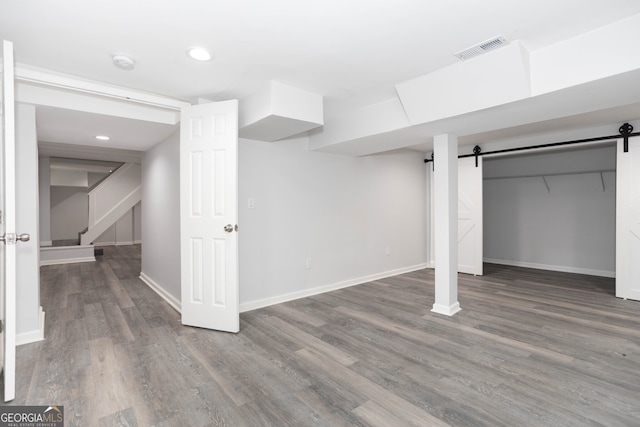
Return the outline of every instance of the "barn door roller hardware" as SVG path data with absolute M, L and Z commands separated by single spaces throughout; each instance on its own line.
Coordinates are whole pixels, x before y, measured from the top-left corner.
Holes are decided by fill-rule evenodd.
M 479 145 L 477 145 L 473 147 L 473 152 L 475 156 L 475 166 L 477 169 L 478 165 L 478 158 L 482 151 L 480 146 Z
M 632 134 L 633 130 L 633 126 L 628 123 L 624 123 L 619 129 L 619 133 L 623 136 L 624 140 L 624 145 L 623 143 L 624 150 L 622 151 L 627 152 L 628 152 L 628 139 L 631 134 Z
M 478 165 L 478 156 L 497 154 L 535 149 L 546 148 L 577 144 L 619 139 L 622 135 L 624 139 L 624 152 L 628 152 L 628 141 L 629 137 L 640 136 L 640 132 L 633 133 L 633 125 L 626 123 L 619 127 L 619 135 L 614 135 L 575 140 L 536 145 L 498 150 L 483 153 L 477 144 L 473 149 L 473 153 L 460 155 L 459 154 L 458 158 L 476 157 L 476 168 Z M 433 162 L 433 152 L 430 159 L 425 159 L 424 163 Z

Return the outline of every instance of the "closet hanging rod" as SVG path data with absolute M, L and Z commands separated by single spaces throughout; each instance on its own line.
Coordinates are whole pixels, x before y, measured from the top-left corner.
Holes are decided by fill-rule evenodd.
M 599 170 L 580 171 L 570 172 L 550 173 L 546 174 L 544 173 L 532 174 L 514 175 L 506 176 L 488 177 L 484 177 L 483 180 L 511 179 L 514 178 L 532 178 L 547 177 L 560 176 L 571 175 L 590 174 L 595 173 L 616 172 L 616 169 L 597 169 Z
M 618 139 L 622 137 L 627 141 L 629 137 L 640 136 L 640 132 L 632 133 L 633 127 L 627 123 L 626 123 L 619 128 L 620 134 L 614 135 L 567 141 L 557 142 L 544 144 L 510 148 L 485 152 L 481 152 L 481 148 L 477 145 L 473 148 L 473 153 L 459 155 L 458 158 L 462 158 L 475 157 L 494 154 L 498 154 L 544 148 L 556 147 L 570 145 L 593 142 Z M 430 159 L 424 159 L 424 163 L 434 162 L 433 153 Z

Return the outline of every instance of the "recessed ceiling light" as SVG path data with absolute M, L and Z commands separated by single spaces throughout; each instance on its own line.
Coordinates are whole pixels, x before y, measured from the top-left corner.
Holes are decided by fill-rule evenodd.
M 113 54 L 112 57 L 113 64 L 118 68 L 125 70 L 133 70 L 135 67 L 135 60 L 129 56 L 124 54 Z
M 206 61 L 211 60 L 212 56 L 208 50 L 204 48 L 200 47 L 194 47 L 187 50 L 187 55 L 191 58 L 200 61 Z
M 110 137 L 105 135 L 99 135 L 95 136 L 95 139 L 99 140 L 106 141 L 110 140 Z

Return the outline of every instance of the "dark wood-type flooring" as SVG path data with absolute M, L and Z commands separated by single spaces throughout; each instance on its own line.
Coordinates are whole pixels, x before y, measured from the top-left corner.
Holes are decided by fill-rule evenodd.
M 64 405 L 67 426 L 439 426 L 625 426 L 640 425 L 640 303 L 615 299 L 613 279 L 492 265 L 485 265 L 485 277 L 459 276 L 461 312 L 452 317 L 433 314 L 433 270 L 423 270 L 241 314 L 241 332 L 235 335 L 182 326 L 179 315 L 140 280 L 140 246 L 107 247 L 97 262 L 41 267 L 42 304 L 46 313 L 46 341 L 17 347 L 17 397 L 11 405 Z

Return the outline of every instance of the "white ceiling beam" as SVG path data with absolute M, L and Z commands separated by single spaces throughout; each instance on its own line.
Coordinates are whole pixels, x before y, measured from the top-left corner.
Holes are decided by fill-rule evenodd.
M 16 101 L 42 106 L 53 107 L 138 120 L 174 125 L 180 122 L 180 108 L 190 104 L 183 101 L 111 86 L 104 84 L 17 66 L 16 71 Z
M 16 81 L 70 90 L 76 92 L 123 100 L 129 102 L 142 104 L 156 107 L 174 110 L 179 110 L 184 106 L 190 105 L 188 102 L 172 98 L 136 91 L 126 88 L 122 88 L 88 80 L 81 79 L 71 76 L 62 75 L 26 67 L 18 64 L 15 70 L 15 77 Z

